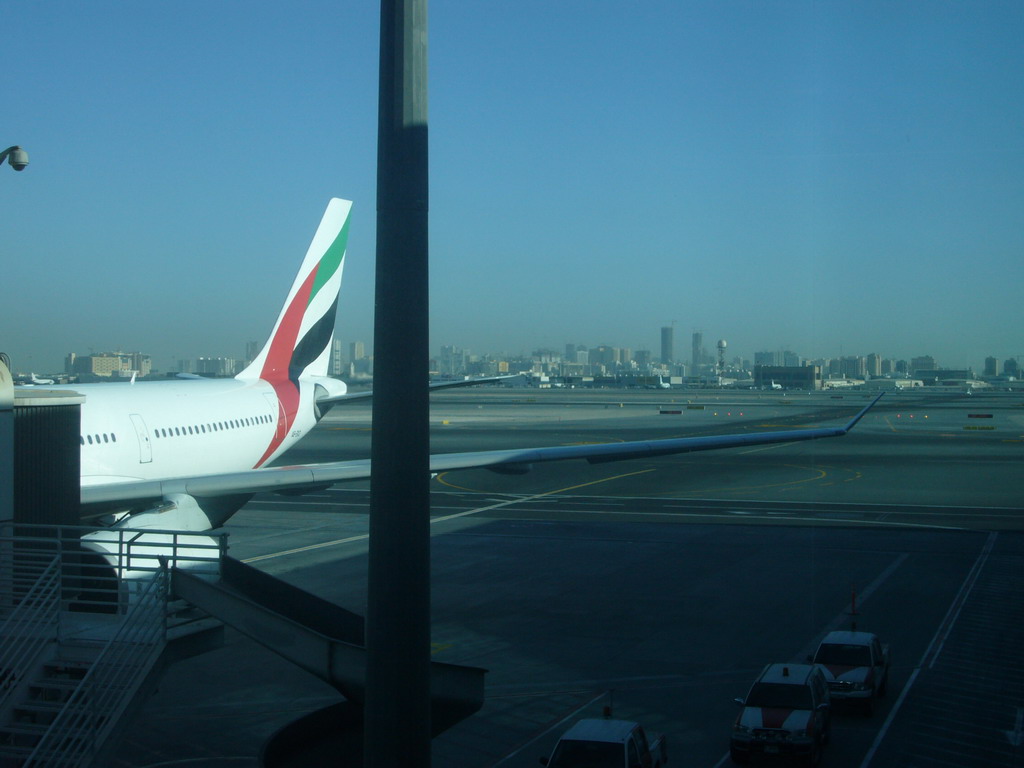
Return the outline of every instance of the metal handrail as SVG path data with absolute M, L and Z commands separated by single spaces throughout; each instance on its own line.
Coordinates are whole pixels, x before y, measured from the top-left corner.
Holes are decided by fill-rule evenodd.
M 63 618 L 75 611 L 101 612 L 115 634 L 103 647 L 23 765 L 73 766 L 90 764 L 165 646 L 167 627 L 168 567 L 161 558 L 173 565 L 216 575 L 227 548 L 226 533 L 193 534 L 170 530 L 7 524 L 0 525 L 0 686 L 0 712 L 9 710 L 27 675 L 48 648 L 61 639 Z M 81 537 L 88 533 L 95 550 L 83 548 Z
M 29 589 L 22 595 L 17 595 L 17 604 L 0 627 L 0 711 L 4 711 L 6 705 L 17 689 L 24 671 L 29 668 L 49 644 L 58 630 L 60 618 L 60 557 L 53 557 Z
M 161 569 L 137 597 L 117 632 L 100 653 L 24 764 L 25 768 L 35 765 L 58 766 L 72 766 L 88 764 L 117 721 L 126 703 L 126 693 L 132 691 L 150 670 L 166 639 L 165 609 L 168 579 L 166 569 Z
M 63 591 L 62 600 L 64 610 L 100 610 L 122 614 L 133 598 L 132 594 L 150 575 L 160 571 L 160 558 L 165 557 L 173 567 L 185 567 L 195 572 L 216 575 L 227 548 L 227 533 L 196 533 L 157 529 L 99 528 L 87 526 L 6 524 L 0 527 L 0 546 L 6 556 L 9 552 L 17 565 L 5 568 L 3 590 L 19 594 L 28 589 L 27 581 L 33 584 L 49 560 L 56 556 L 61 558 Z M 83 548 L 82 539 L 87 535 L 87 543 L 103 551 Z M 0 609 L 5 597 L 0 594 Z

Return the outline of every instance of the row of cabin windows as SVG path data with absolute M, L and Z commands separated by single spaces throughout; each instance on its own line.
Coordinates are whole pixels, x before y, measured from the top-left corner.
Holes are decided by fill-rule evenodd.
M 186 426 L 154 429 L 154 433 L 157 438 L 193 435 L 210 433 L 260 424 L 271 423 L 271 416 L 267 415 L 244 418 L 194 426 Z
M 262 416 L 231 420 L 209 424 L 194 426 L 166 428 L 158 428 L 154 431 L 157 438 L 199 434 L 221 431 L 271 422 L 271 415 Z M 80 445 L 97 445 L 105 443 L 116 443 L 116 436 L 113 432 L 93 435 L 80 435 Z

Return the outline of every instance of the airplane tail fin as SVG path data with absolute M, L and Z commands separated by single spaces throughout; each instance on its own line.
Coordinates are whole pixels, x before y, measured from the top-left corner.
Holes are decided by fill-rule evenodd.
M 330 200 L 269 339 L 260 353 L 236 378 L 241 379 L 262 379 L 273 382 L 297 381 L 304 376 L 323 376 L 327 374 L 337 306 L 348 236 L 351 202 L 335 198 Z

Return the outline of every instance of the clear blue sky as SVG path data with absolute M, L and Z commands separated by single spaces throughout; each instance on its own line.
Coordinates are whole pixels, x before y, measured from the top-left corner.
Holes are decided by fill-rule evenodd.
M 786 348 L 805 356 L 930 354 L 951 368 L 1024 353 L 1024 3 L 1011 2 L 671 2 L 433 0 L 430 4 L 431 344 L 512 353 L 573 342 L 659 350 L 659 327 L 675 321 L 678 354 L 686 354 L 690 331 L 701 329 L 709 349 L 721 337 L 737 355 Z M 243 356 L 245 340 L 265 339 L 329 196 L 356 202 L 337 333 L 343 341 L 372 340 L 378 27 L 376 2 L 182 2 L 7 2 L 0 65 L 5 85 L 0 147 L 21 143 L 32 155 L 27 171 L 0 170 L 3 338 L 17 370 L 59 371 L 64 353 L 120 348 L 151 353 L 160 368 L 183 356 Z

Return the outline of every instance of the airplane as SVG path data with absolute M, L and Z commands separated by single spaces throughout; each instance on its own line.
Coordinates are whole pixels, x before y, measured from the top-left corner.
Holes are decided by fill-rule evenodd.
M 255 359 L 233 379 L 183 379 L 170 381 L 59 385 L 86 396 L 81 408 L 81 516 L 110 528 L 153 529 L 152 543 L 170 541 L 170 534 L 156 532 L 198 533 L 219 528 L 257 492 L 274 492 L 294 494 L 370 477 L 370 460 L 274 467 L 268 466 L 313 429 L 329 408 L 346 401 L 372 397 L 372 391 L 349 393 L 344 383 L 327 375 L 349 230 L 351 202 L 334 198 L 329 203 L 267 342 Z M 594 463 L 733 447 L 808 440 L 845 435 L 862 418 L 877 398 L 843 426 L 755 433 L 613 443 L 485 451 L 432 455 L 430 473 L 484 467 L 500 473 L 521 474 L 538 462 L 579 459 Z M 119 556 L 117 546 L 90 534 L 83 538 L 112 561 Z M 470 385 L 506 377 L 431 383 L 431 389 Z
M 51 385 L 55 383 L 54 379 L 50 378 L 38 378 L 34 372 L 27 377 L 21 375 L 15 383 L 18 386 L 29 387 L 39 385 Z

